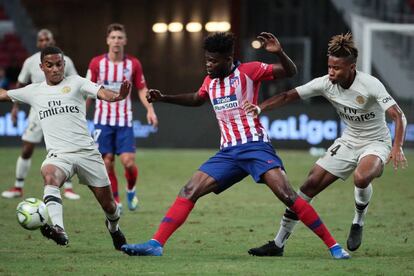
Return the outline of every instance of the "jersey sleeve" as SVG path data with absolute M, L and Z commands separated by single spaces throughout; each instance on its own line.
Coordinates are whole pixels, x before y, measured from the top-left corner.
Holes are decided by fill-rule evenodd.
M 391 97 L 382 83 L 378 80 L 377 83 L 376 91 L 376 95 L 375 96 L 376 100 L 383 110 L 385 111 L 390 107 L 395 104 L 396 104 L 395 100 Z
M 29 67 L 30 69 L 30 59 L 26 59 L 23 64 L 22 68 L 18 76 L 18 82 L 22 84 L 27 84 L 31 81 Z
M 98 64 L 95 57 L 90 62 L 88 66 L 86 77 L 86 79 L 90 80 L 91 81 L 96 83 L 98 79 Z
M 270 80 L 274 79 L 273 72 L 273 66 L 270 64 L 259 62 L 250 62 L 248 63 L 244 63 L 240 65 L 239 70 L 245 72 L 253 81 L 257 81 Z
M 33 86 L 29 85 L 18 89 L 8 90 L 7 92 L 8 96 L 12 99 L 13 102 L 20 102 L 24 103 L 31 104 L 31 94 L 29 90 Z
M 301 98 L 302 99 L 307 99 L 311 97 L 324 95 L 323 94 L 324 84 L 323 77 L 319 77 L 321 78 L 316 78 L 305 84 L 296 88 L 296 90 Z
M 72 60 L 69 57 L 65 56 L 65 76 L 78 75 L 77 71 Z
M 85 96 L 88 97 L 95 99 L 97 98 L 97 94 L 101 87 L 101 85 L 95 83 L 85 78 L 79 77 L 81 84 L 80 89 L 81 93 Z
M 204 99 L 208 99 L 209 97 L 208 88 L 209 84 L 210 80 L 209 82 L 209 78 L 207 75 L 204 80 L 202 85 L 201 86 L 198 91 L 198 95 L 202 98 Z
M 133 82 L 137 89 L 139 89 L 139 90 L 144 88 L 147 87 L 145 79 L 143 72 L 142 66 L 139 60 L 138 59 L 134 59 L 134 65 L 135 71 L 134 69 L 132 79 L 131 81 Z

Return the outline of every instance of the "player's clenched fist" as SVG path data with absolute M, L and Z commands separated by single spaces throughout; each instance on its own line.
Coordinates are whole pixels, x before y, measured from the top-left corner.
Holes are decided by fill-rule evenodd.
M 149 89 L 146 95 L 146 98 L 149 103 L 156 102 L 156 101 L 160 101 L 163 96 L 159 90 L 153 89 Z

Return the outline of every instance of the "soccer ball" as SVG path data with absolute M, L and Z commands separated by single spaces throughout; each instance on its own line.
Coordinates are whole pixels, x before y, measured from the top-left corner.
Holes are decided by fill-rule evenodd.
M 46 206 L 41 200 L 34 198 L 28 198 L 18 204 L 16 210 L 17 219 L 20 225 L 24 228 L 30 230 L 34 230 L 39 228 L 46 223 L 48 219 L 48 215 L 47 211 Z

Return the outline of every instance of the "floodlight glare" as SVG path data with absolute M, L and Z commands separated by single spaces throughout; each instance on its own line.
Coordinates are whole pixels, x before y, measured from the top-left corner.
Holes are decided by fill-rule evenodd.
M 251 43 L 252 48 L 257 49 L 261 48 L 261 44 L 262 45 L 260 41 L 258 40 L 253 40 Z
M 230 30 L 231 26 L 229 22 L 225 21 L 218 22 L 214 21 L 209 21 L 211 22 L 206 23 L 205 28 L 208 32 L 225 32 Z
M 168 30 L 171 32 L 181 32 L 183 29 L 183 24 L 179 22 L 172 22 L 168 24 Z
M 163 33 L 167 32 L 168 27 L 166 23 L 155 23 L 152 27 L 153 32 L 158 33 Z
M 200 32 L 202 28 L 202 25 L 198 22 L 190 22 L 186 24 L 186 30 L 189 32 Z

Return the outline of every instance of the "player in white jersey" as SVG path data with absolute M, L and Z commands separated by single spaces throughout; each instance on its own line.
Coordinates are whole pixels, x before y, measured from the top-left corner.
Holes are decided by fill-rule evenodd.
M 24 180 L 26 177 L 31 166 L 31 158 L 36 144 L 40 143 L 43 139 L 43 135 L 39 120 L 34 111 L 30 109 L 28 120 L 28 124 L 22 136 L 23 145 L 21 154 L 18 159 L 16 165 L 16 180 L 14 186 L 1 193 L 2 197 L 7 198 L 12 198 L 21 197 L 23 194 Z M 23 87 L 30 83 L 36 83 L 43 82 L 45 78 L 44 74 L 39 66 L 40 62 L 40 51 L 25 60 L 21 71 L 18 77 L 17 88 Z M 49 46 L 53 46 L 55 43 L 52 33 L 46 29 L 41 29 L 37 35 L 37 47 L 41 50 Z M 76 200 L 81 197 L 73 191 L 72 183 L 69 179 L 64 185 L 64 196 L 68 199 Z M 69 57 L 65 56 L 65 76 L 77 75 L 77 72 L 73 63 Z M 17 122 L 18 105 L 16 102 L 11 111 L 13 124 Z
M 358 51 L 353 42 L 352 35 L 348 33 L 344 35 L 337 35 L 331 38 L 328 47 L 328 74 L 296 88 L 279 94 L 257 105 L 247 102 L 243 106 L 247 112 L 257 114 L 263 111 L 278 107 L 300 99 L 305 99 L 315 96 L 323 96 L 333 105 L 346 127 L 343 133 L 317 162 L 311 170 L 305 183 L 300 187 L 299 194 L 309 202 L 318 194 L 339 178 L 344 180 L 354 173 L 355 214 L 347 241 L 348 250 L 354 251 L 361 245 L 364 220 L 372 194 L 372 187 L 371 182 L 382 174 L 385 164 L 391 160 L 396 171 L 400 164 L 403 169 L 408 165 L 402 149 L 405 135 L 406 120 L 403 112 L 379 80 L 368 74 L 356 70 L 356 63 Z M 281 226 L 274 240 L 260 247 L 249 249 L 250 254 L 260 256 L 282 256 L 285 243 L 298 221 L 296 214 L 288 208 L 281 221 Z M 386 124 L 385 113 L 395 122 L 395 137 L 392 145 L 390 132 Z
M 44 180 L 44 199 L 51 223 L 41 227 L 41 231 L 44 236 L 55 241 L 58 245 L 67 245 L 69 241 L 63 225 L 63 210 L 60 189 L 66 179 L 70 179 L 74 174 L 78 175 L 80 182 L 86 184 L 94 194 L 106 215 L 106 225 L 111 235 L 115 249 L 119 250 L 126 240 L 118 225 L 118 221 L 120 217 L 120 211 L 112 195 L 107 174 L 103 160 L 88 130 L 86 119 L 86 106 L 85 102 L 87 97 L 98 98 L 109 102 L 119 101 L 127 97 L 131 89 L 131 84 L 127 81 L 122 84 L 119 92 L 106 89 L 86 79 L 76 75 L 67 77 L 63 76 L 65 63 L 62 51 L 56 47 L 47 47 L 41 51 L 41 68 L 45 75 L 46 81 L 29 85 L 22 88 L 8 91 L 0 89 L 0 101 L 17 101 L 30 104 L 38 117 L 44 134 L 48 154 L 40 169 Z
M 207 74 L 201 87 L 196 93 L 173 95 L 165 95 L 154 89 L 150 89 L 147 97 L 150 102 L 159 101 L 189 106 L 199 106 L 209 100 L 215 112 L 221 132 L 221 146 L 219 151 L 202 165 L 181 190 L 175 201 L 166 214 L 153 238 L 147 242 L 140 244 L 129 244 L 122 246 L 121 250 L 130 255 L 142 255 L 161 256 L 163 252 L 163 247 L 174 232 L 183 224 L 198 200 L 202 197 L 212 192 L 219 194 L 249 175 L 258 183 L 263 183 L 268 186 L 275 196 L 285 204 L 296 211 L 299 217 L 327 246 L 333 258 L 338 259 L 349 259 L 349 255 L 335 240 L 310 204 L 304 200 L 294 192 L 288 181 L 282 161 L 277 155 L 269 141 L 265 130 L 258 119 L 245 112 L 241 105 L 244 100 L 248 99 L 256 103 L 260 85 L 262 80 L 280 79 L 296 75 L 296 66 L 285 53 L 276 37 L 270 33 L 262 32 L 257 38 L 261 40 L 264 49 L 278 56 L 280 63 L 270 64 L 259 62 L 240 63 L 233 60 L 234 42 L 234 36 L 230 33 L 215 33 L 207 37 L 204 42 L 205 58 Z

